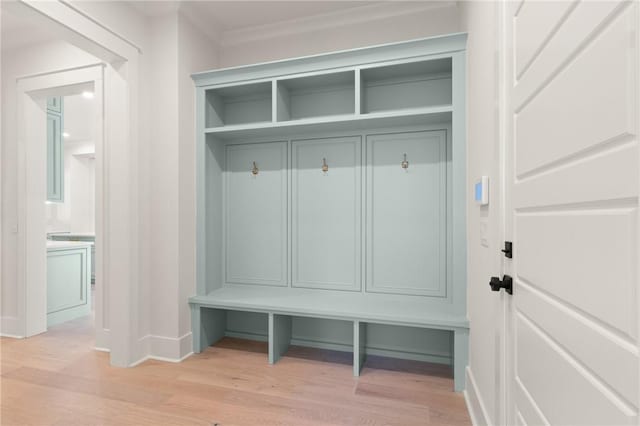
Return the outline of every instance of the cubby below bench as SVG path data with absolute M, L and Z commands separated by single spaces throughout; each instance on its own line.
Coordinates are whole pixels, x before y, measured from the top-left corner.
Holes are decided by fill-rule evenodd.
M 226 326 L 226 311 L 256 312 L 268 315 L 268 362 L 274 364 L 287 352 L 291 339 L 291 318 L 295 316 L 349 321 L 353 323 L 353 374 L 358 377 L 365 361 L 366 330 L 367 323 L 444 330 L 453 332 L 453 366 L 455 391 L 464 390 L 464 374 L 467 363 L 468 339 L 468 322 L 466 315 L 451 313 L 449 305 L 431 301 L 427 298 L 419 298 L 391 295 L 352 293 L 341 291 L 318 291 L 310 289 L 274 288 L 260 288 L 256 286 L 228 286 L 204 295 L 190 298 L 192 316 L 194 352 L 199 353 L 225 336 Z

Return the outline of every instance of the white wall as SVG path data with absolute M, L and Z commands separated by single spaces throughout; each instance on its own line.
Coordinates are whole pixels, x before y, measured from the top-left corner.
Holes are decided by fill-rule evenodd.
M 472 191 L 476 178 L 485 175 L 490 177 L 490 205 L 485 207 L 480 207 L 473 203 L 468 203 L 468 221 L 467 225 L 468 239 L 468 315 L 471 325 L 469 362 L 467 388 L 471 410 L 478 424 L 499 424 L 501 409 L 498 405 L 500 388 L 500 369 L 503 343 L 500 329 L 503 294 L 491 292 L 488 284 L 490 277 L 500 275 L 502 258 L 500 251 L 502 242 L 501 218 L 500 169 L 499 159 L 500 142 L 498 100 L 498 76 L 497 47 L 498 25 L 497 6 L 495 2 L 461 2 L 461 29 L 468 32 L 467 59 L 467 98 L 468 200 L 473 200 Z
M 83 142 L 64 142 L 64 203 L 50 203 L 46 205 L 47 219 L 47 232 L 95 233 L 95 159 L 83 157 L 77 155 L 95 151 L 95 145 L 93 141 Z

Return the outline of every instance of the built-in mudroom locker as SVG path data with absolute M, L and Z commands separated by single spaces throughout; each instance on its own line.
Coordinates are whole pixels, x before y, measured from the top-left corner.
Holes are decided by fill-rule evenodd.
M 465 200 L 465 34 L 445 36 L 193 74 L 197 95 L 197 293 L 191 300 L 194 352 L 200 352 L 226 335 L 269 341 L 268 361 L 275 364 L 291 344 L 353 352 L 353 373 L 358 376 L 368 354 L 452 364 L 456 391 L 463 390 L 469 326 L 466 315 Z

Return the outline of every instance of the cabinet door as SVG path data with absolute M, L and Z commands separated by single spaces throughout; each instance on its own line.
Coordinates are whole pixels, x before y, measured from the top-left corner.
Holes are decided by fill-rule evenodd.
M 49 250 L 47 260 L 47 326 L 90 314 L 90 303 L 88 282 L 90 278 L 89 271 L 89 250 L 87 246 L 83 248 L 56 250 Z
M 64 161 L 62 135 L 62 115 L 49 112 L 47 115 L 47 200 L 54 202 L 64 202 Z
M 292 249 L 293 277 L 292 286 L 330 289 L 361 290 L 361 137 L 356 137 L 334 138 L 292 141 Z M 327 171 L 323 171 L 323 159 L 326 163 Z
M 446 297 L 446 213 L 447 175 L 446 166 L 447 156 L 446 131 L 425 131 L 368 136 L 367 141 L 367 211 L 366 216 L 367 232 L 366 291 L 373 292 Z M 402 167 L 406 156 L 408 168 Z
M 287 142 L 275 142 L 270 143 L 227 145 L 226 150 L 225 199 L 226 209 L 225 214 L 225 274 L 227 283 L 252 284 L 287 286 Z M 255 161 L 256 173 L 252 172 Z

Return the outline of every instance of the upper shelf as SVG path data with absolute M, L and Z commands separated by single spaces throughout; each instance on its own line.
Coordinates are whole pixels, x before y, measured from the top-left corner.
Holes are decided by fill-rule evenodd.
M 360 73 L 361 95 L 361 113 L 369 113 L 445 105 L 452 105 L 452 64 L 451 57 L 433 60 L 378 67 L 363 68 Z
M 452 109 L 452 57 L 444 57 L 400 63 L 368 65 L 340 71 L 277 77 L 267 80 L 205 89 L 205 134 L 215 134 L 221 138 L 236 138 L 252 136 L 270 136 L 280 131 L 291 133 L 332 124 L 337 129 L 353 129 L 364 124 L 382 126 L 401 125 L 450 120 Z
M 364 114 L 349 114 L 267 123 L 258 123 L 219 127 L 206 128 L 205 133 L 219 139 L 228 140 L 262 137 L 282 137 L 294 135 L 304 132 L 313 132 L 325 130 L 329 126 L 332 131 L 345 131 L 356 130 L 371 124 L 378 128 L 424 124 L 445 123 L 450 122 L 452 118 L 452 105 L 439 106 Z
M 355 71 L 350 71 L 276 80 L 277 94 L 276 108 L 277 112 L 276 121 L 282 121 L 295 120 L 355 113 Z

